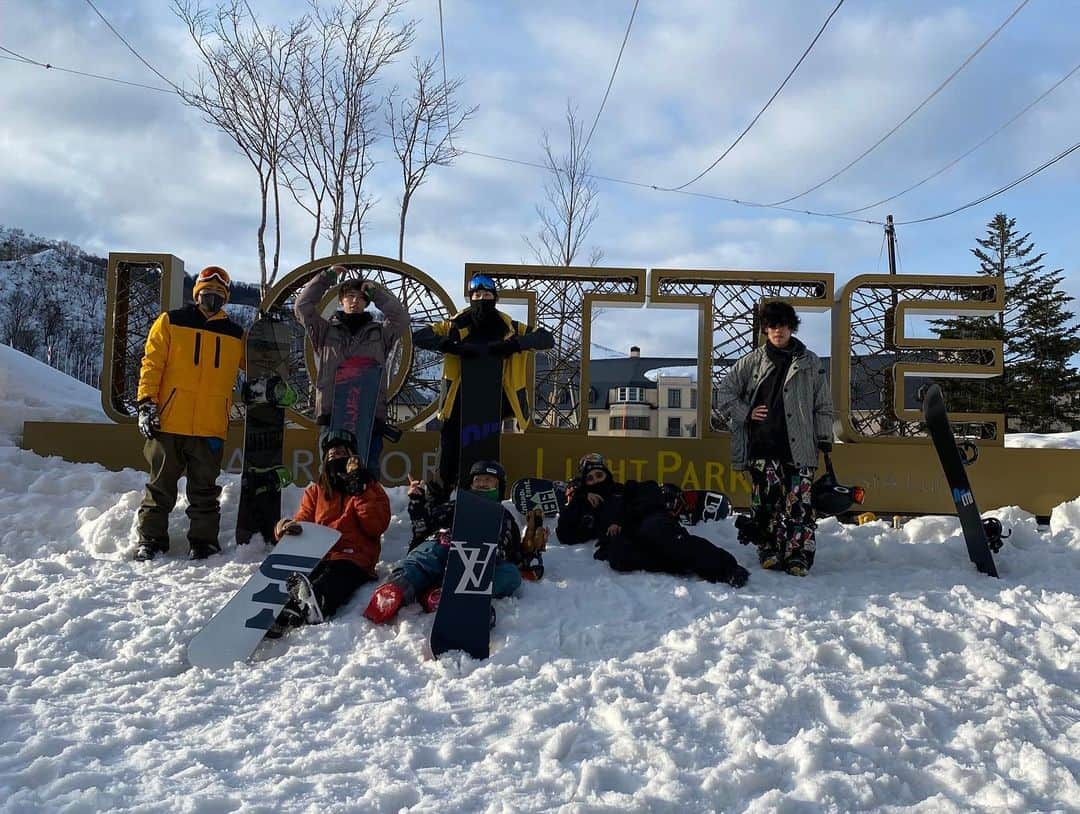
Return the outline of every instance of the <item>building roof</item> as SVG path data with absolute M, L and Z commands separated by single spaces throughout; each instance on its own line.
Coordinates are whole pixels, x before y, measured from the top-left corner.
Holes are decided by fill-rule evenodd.
M 589 375 L 590 381 L 589 408 L 608 407 L 608 391 L 613 388 L 622 387 L 640 387 L 644 389 L 656 389 L 657 383 L 644 375 L 650 371 L 663 368 L 697 366 L 699 360 L 695 357 L 653 357 L 632 356 L 609 359 L 593 359 L 589 361 Z

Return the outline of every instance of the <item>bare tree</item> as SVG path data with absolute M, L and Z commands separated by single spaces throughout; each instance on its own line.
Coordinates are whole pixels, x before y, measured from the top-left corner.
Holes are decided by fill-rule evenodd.
M 23 286 L 16 286 L 7 297 L 3 311 L 0 315 L 0 333 L 3 343 L 28 354 L 32 354 L 37 346 L 37 340 L 35 326 L 38 304 L 34 295 Z
M 295 121 L 288 113 L 285 88 L 293 63 L 304 42 L 309 21 L 306 17 L 293 21 L 284 30 L 274 26 L 261 27 L 244 0 L 226 0 L 212 12 L 202 8 L 197 0 L 174 0 L 174 11 L 184 23 L 202 58 L 203 64 L 196 79 L 194 92 L 177 88 L 185 103 L 201 111 L 207 121 L 215 125 L 232 139 L 257 173 L 260 195 L 260 219 L 257 235 L 261 285 L 264 292 L 274 281 L 278 272 L 281 246 L 279 177 L 285 149 L 292 138 Z M 274 244 L 272 261 L 268 270 L 265 236 L 271 204 L 274 218 Z
M 436 74 L 437 55 L 425 61 L 417 57 L 413 63 L 414 84 L 411 96 L 399 98 L 397 88 L 393 89 L 387 99 L 387 122 L 390 128 L 394 151 L 402 169 L 403 191 L 400 201 L 399 222 L 399 260 L 403 260 L 405 228 L 409 206 L 413 196 L 424 181 L 428 170 L 434 166 L 449 166 L 462 152 L 453 146 L 453 139 L 477 110 L 476 106 L 462 110 L 455 97 L 462 84 L 461 78 L 445 83 Z
M 591 175 L 590 159 L 582 125 L 577 119 L 576 112 L 568 101 L 566 111 L 568 152 L 556 156 L 547 131 L 543 133 L 541 140 L 545 164 L 550 173 L 550 178 L 544 185 L 545 204 L 535 207 L 541 223 L 535 243 L 528 237 L 523 238 L 540 264 L 551 266 L 572 266 L 582 248 L 585 240 L 598 215 L 597 186 Z M 604 253 L 594 246 L 589 253 L 588 266 L 598 265 Z
M 410 47 L 415 36 L 416 20 L 401 20 L 400 12 L 406 0 L 343 0 L 326 6 L 312 0 L 312 35 L 305 44 L 290 87 L 289 102 L 298 126 L 287 159 L 290 172 L 288 186 L 296 202 L 313 217 L 314 225 L 309 246 L 310 259 L 314 260 L 320 235 L 330 241 L 330 253 L 350 252 L 354 238 L 362 252 L 362 226 L 375 198 L 364 192 L 364 182 L 375 163 L 370 152 L 375 139 L 373 119 L 381 106 L 374 93 L 375 78 L 381 69 Z

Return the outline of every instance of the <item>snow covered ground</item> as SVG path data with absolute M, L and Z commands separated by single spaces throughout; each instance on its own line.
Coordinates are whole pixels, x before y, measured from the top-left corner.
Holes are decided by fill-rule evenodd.
M 571 812 L 1077 811 L 1080 797 L 1080 499 L 1056 508 L 1048 528 L 1014 507 L 994 511 L 1014 532 L 998 559 L 1001 580 L 982 578 L 968 562 L 956 519 L 927 516 L 894 531 L 882 521 L 857 528 L 822 522 L 817 567 L 803 580 L 759 570 L 727 521 L 701 529 L 753 571 L 744 590 L 658 575 L 615 575 L 586 548 L 551 546 L 546 579 L 497 604 L 492 657 L 481 664 L 458 656 L 435 662 L 421 658 L 431 618 L 409 607 L 395 624 L 376 628 L 361 617 L 369 587 L 330 624 L 304 629 L 258 651 L 255 662 L 215 672 L 188 668 L 183 655 L 190 637 L 248 577 L 263 554 L 257 545 L 238 551 L 225 533 L 226 553 L 201 564 L 187 563 L 182 497 L 172 526 L 173 552 L 150 564 L 130 561 L 143 474 L 41 458 L 14 446 L 20 420 L 51 417 L 102 420 L 96 392 L 1 347 L 0 375 L 35 384 L 35 403 L 0 385 L 0 530 L 0 812 L 555 811 Z M 405 553 L 408 527 L 398 517 L 385 538 L 384 565 Z M 239 481 L 224 477 L 223 530 L 235 524 Z M 288 490 L 286 508 L 297 505 L 300 490 Z M 403 513 L 404 495 L 394 489 L 393 507 Z

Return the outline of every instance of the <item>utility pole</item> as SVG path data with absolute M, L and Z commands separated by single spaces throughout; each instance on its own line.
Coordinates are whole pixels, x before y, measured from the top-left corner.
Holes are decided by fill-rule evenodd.
M 895 230 L 893 217 L 890 213 L 886 218 L 885 233 L 888 251 L 889 274 L 894 275 L 897 273 L 896 264 L 896 255 Z

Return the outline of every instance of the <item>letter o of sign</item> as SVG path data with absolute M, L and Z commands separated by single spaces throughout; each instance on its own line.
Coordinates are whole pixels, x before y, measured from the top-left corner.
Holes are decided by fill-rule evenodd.
M 289 418 L 307 427 L 315 427 L 314 396 L 317 373 L 314 350 L 292 309 L 299 291 L 317 274 L 334 265 L 342 265 L 348 270 L 338 284 L 351 279 L 367 280 L 385 289 L 402 303 L 409 315 L 411 326 L 425 325 L 447 319 L 457 312 L 452 299 L 436 281 L 415 267 L 396 259 L 373 255 L 339 255 L 319 259 L 303 265 L 286 275 L 267 292 L 260 305 L 260 310 L 271 313 L 285 321 L 293 339 L 289 370 L 289 382 L 302 396 L 289 411 Z M 388 420 L 405 430 L 426 422 L 436 409 L 442 368 L 442 355 L 413 351 L 410 328 L 388 354 L 389 381 L 387 392 Z M 327 316 L 337 308 L 337 286 L 329 290 L 320 305 L 320 312 Z

